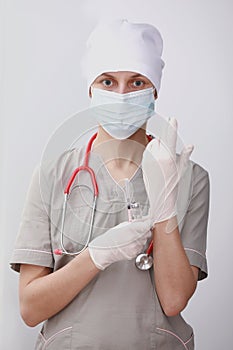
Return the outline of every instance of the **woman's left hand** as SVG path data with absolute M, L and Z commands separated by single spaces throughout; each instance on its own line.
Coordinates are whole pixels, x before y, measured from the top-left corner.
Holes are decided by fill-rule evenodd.
M 161 139 L 155 138 L 148 144 L 143 154 L 142 165 L 143 177 L 150 205 L 150 210 L 149 214 L 151 217 L 154 224 L 169 219 L 177 214 L 176 209 L 176 205 L 178 190 L 178 184 L 188 165 L 189 159 L 194 147 L 191 145 L 185 146 L 179 156 L 176 155 L 177 131 L 177 122 L 175 118 L 170 118 L 167 124 Z

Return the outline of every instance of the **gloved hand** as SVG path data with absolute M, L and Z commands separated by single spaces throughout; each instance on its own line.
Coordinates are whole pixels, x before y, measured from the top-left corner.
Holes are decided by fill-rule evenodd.
M 149 216 L 151 217 L 153 224 L 169 219 L 177 214 L 176 208 L 176 204 L 178 192 L 178 184 L 188 165 L 189 159 L 194 147 L 191 145 L 185 146 L 179 156 L 176 155 L 177 129 L 177 122 L 175 118 L 171 118 L 168 122 L 161 138 L 162 139 L 153 139 L 147 146 L 143 154 L 142 161 L 143 178 L 145 185 L 150 205 Z
M 151 229 L 151 221 L 147 216 L 143 219 L 139 220 L 135 220 L 131 222 L 123 222 L 116 226 L 108 230 L 108 231 L 94 239 L 89 243 L 89 252 L 92 260 L 98 269 L 103 270 L 110 265 L 115 262 L 123 260 L 131 260 L 144 250 L 143 248 L 148 238 L 150 238 L 151 234 L 150 227 Z

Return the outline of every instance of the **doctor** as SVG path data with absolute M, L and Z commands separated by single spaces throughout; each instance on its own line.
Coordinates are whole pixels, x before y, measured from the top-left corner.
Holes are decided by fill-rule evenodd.
M 84 251 L 75 257 L 53 254 L 59 244 L 60 210 L 62 206 L 63 188 L 73 170 L 82 162 L 84 149 L 68 151 L 46 169 L 37 169 L 32 178 L 11 263 L 13 269 L 20 272 L 19 292 L 21 315 L 26 324 L 32 327 L 44 322 L 34 349 L 41 349 L 107 349 L 156 349 L 165 350 L 194 349 L 193 330 L 180 315 L 196 289 L 197 281 L 207 277 L 207 268 L 205 255 L 208 214 L 209 183 L 208 174 L 202 167 L 188 160 L 193 148 L 187 145 L 178 158 L 175 153 L 177 124 L 175 119 L 170 120 L 161 140 L 155 139 L 149 142 L 146 133 L 146 122 L 152 115 L 160 84 L 164 64 L 161 58 L 162 50 L 162 38 L 157 29 L 149 24 L 133 24 L 123 19 L 98 25 L 89 37 L 83 68 L 87 80 L 93 115 L 99 124 L 98 132 L 90 153 L 89 166 L 95 171 L 100 194 L 98 201 L 92 240 Z M 88 212 L 88 205 L 74 202 L 72 209 L 77 209 L 75 217 L 70 214 L 64 236 L 64 244 L 71 250 L 85 245 Z M 143 218 L 128 223 L 121 181 L 127 177 L 134 189 L 134 199 L 142 204 Z M 177 215 L 178 192 L 185 190 L 181 185 L 186 169 L 191 169 L 191 183 L 188 194 L 189 206 L 182 223 L 178 222 Z M 154 243 L 154 265 L 151 271 L 141 272 L 135 266 L 135 258 L 152 236 Z M 49 194 L 43 197 L 43 179 Z M 81 175 L 79 179 L 85 183 L 90 180 Z M 117 187 L 119 201 L 112 194 Z

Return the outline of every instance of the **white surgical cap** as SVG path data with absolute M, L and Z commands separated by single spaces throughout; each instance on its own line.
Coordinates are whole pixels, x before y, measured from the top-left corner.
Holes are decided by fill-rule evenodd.
M 137 23 L 130 23 L 124 19 L 122 20 L 116 20 L 109 22 L 100 23 L 92 32 L 87 42 L 87 48 L 83 60 L 83 72 L 88 84 L 88 90 L 96 78 L 103 73 L 107 72 L 128 71 L 139 73 L 147 77 L 153 84 L 158 92 L 160 87 L 162 72 L 164 66 L 164 62 L 161 58 L 163 47 L 163 43 L 162 38 L 158 30 L 153 26 L 149 24 Z

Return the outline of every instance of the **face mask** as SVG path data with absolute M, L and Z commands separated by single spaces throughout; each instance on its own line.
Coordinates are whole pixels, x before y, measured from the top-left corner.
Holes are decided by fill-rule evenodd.
M 103 127 L 106 132 L 116 139 L 126 139 L 135 133 L 154 113 L 155 107 L 154 92 L 154 88 L 151 88 L 123 94 L 118 93 L 96 88 L 92 88 L 91 108 L 91 112 L 99 124 Z

